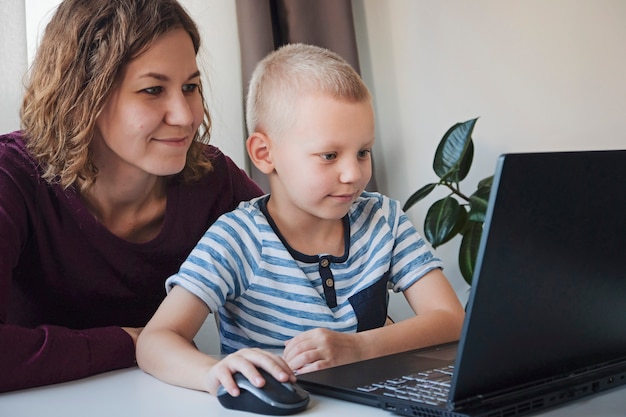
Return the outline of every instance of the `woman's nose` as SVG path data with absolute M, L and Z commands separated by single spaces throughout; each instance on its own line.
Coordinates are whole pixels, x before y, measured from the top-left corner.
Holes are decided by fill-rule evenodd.
M 187 126 L 193 124 L 193 113 L 191 108 L 191 104 L 188 100 L 188 97 L 181 93 L 171 97 L 168 101 L 165 118 L 165 122 L 170 125 Z

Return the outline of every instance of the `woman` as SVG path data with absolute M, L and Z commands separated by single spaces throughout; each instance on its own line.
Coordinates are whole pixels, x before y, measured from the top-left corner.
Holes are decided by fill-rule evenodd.
M 175 0 L 66 0 L 61 3 L 45 31 L 33 65 L 21 109 L 22 130 L 0 137 L 0 370 L 0 392 L 71 380 L 111 370 L 135 365 L 134 341 L 165 295 L 164 280 L 176 271 L 203 233 L 219 215 L 234 208 L 239 202 L 261 194 L 260 189 L 227 157 L 208 143 L 210 119 L 203 97 L 196 57 L 201 41 L 195 23 Z

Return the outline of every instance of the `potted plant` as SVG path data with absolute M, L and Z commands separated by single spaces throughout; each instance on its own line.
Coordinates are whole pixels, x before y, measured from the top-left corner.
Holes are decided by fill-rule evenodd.
M 433 169 L 439 180 L 425 185 L 412 194 L 403 206 L 403 211 L 407 210 L 430 194 L 436 188 L 442 186 L 449 190 L 449 194 L 445 197 L 434 202 L 427 211 L 424 223 L 424 236 L 435 249 L 460 234 L 462 238 L 458 256 L 458 260 L 461 273 L 466 282 L 471 285 L 479 245 L 490 192 L 492 184 L 493 176 L 487 177 L 479 182 L 476 190 L 469 195 L 461 191 L 460 183 L 466 178 L 472 165 L 474 150 L 473 142 L 471 137 L 477 118 L 460 123 L 456 123 L 445 133 L 436 150 L 433 162 Z

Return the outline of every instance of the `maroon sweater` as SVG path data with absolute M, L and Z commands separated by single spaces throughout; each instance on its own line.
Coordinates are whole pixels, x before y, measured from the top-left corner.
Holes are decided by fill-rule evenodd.
M 73 189 L 65 190 L 58 186 L 52 186 L 42 180 L 36 163 L 25 150 L 21 132 L 0 136 L 0 392 L 71 380 L 110 370 L 134 366 L 135 354 L 132 339 L 120 327 L 142 327 L 147 323 L 165 295 L 164 280 L 176 271 L 207 228 L 222 214 L 233 209 L 240 202 L 261 194 L 261 190 L 227 157 L 214 147 L 207 145 L 215 170 L 199 181 L 187 184 L 173 181 L 169 185 L 165 218 L 162 230 L 154 240 L 140 244 L 128 242 L 112 234 L 96 220 Z

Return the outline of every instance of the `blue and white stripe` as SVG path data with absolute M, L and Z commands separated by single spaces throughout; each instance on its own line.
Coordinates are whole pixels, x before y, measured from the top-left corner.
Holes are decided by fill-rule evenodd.
M 348 213 L 350 225 L 349 255 L 345 262 L 331 264 L 337 298 L 337 307 L 329 308 L 326 303 L 318 264 L 294 259 L 273 230 L 260 208 L 264 196 L 242 204 L 235 210 L 220 217 L 203 236 L 181 267 L 179 272 L 168 279 L 166 285 L 168 290 L 179 284 L 203 300 L 211 310 L 219 312 L 222 349 L 225 354 L 243 347 L 256 347 L 282 349 L 285 341 L 303 331 L 319 327 L 323 327 L 342 332 L 354 332 L 357 328 L 356 316 L 348 298 L 375 283 L 388 272 L 393 291 L 403 291 L 429 271 L 442 266 L 400 208 L 398 202 L 380 194 L 365 192 L 353 205 Z

